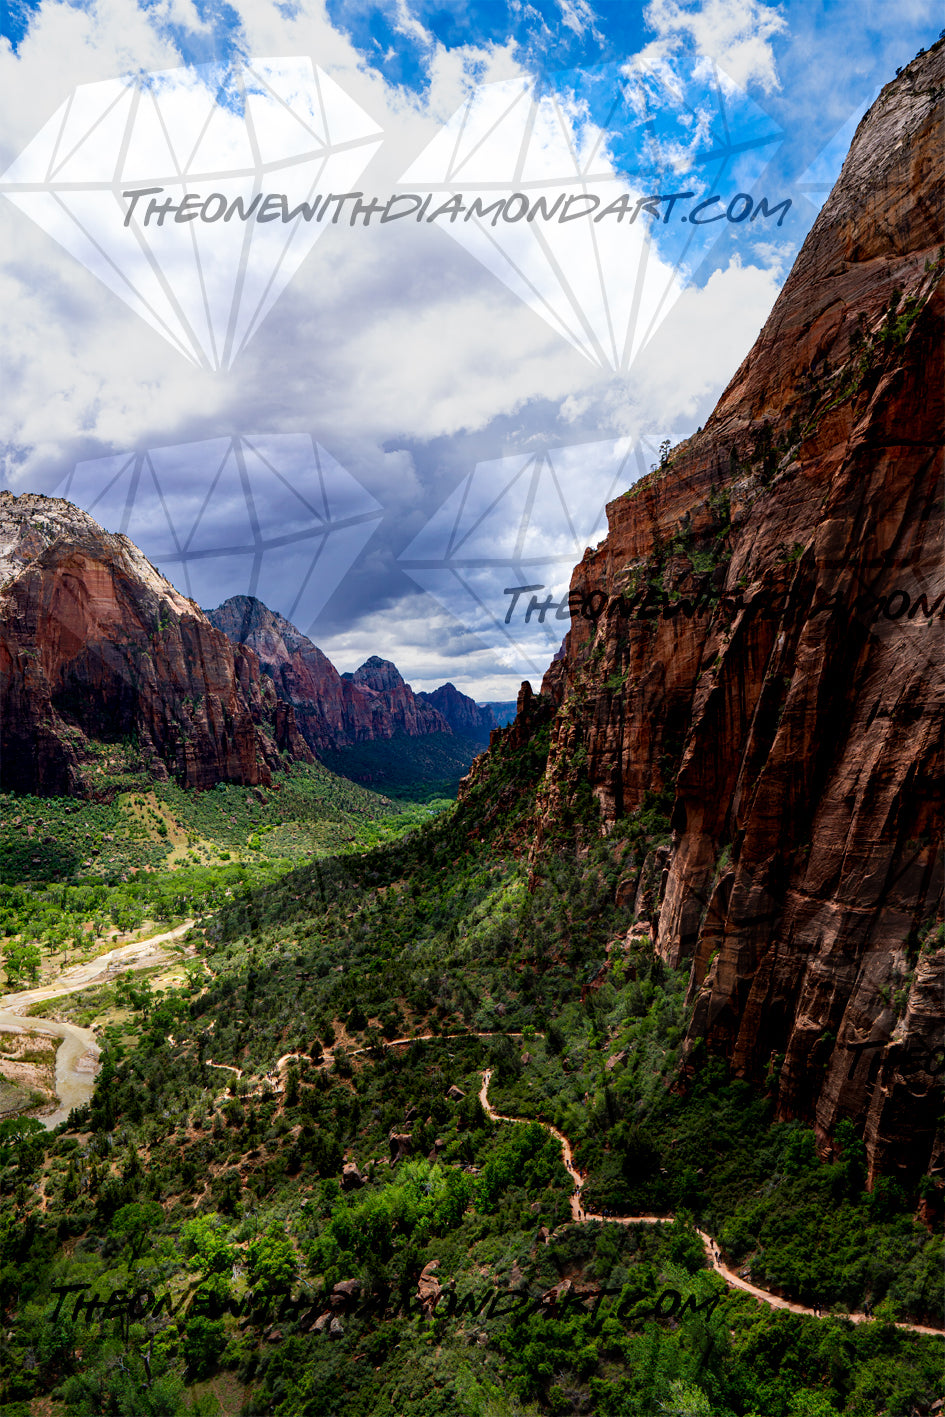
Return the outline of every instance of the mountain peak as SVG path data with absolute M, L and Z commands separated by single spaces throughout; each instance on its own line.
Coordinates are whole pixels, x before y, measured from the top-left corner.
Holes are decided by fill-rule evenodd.
M 487 743 L 491 732 L 500 725 L 489 707 L 478 706 L 473 699 L 459 691 L 452 682 L 447 682 L 431 692 L 418 694 L 418 697 L 438 711 L 456 734 Z
M 339 674 L 325 654 L 284 617 L 251 596 L 235 595 L 207 614 L 207 618 L 232 641 L 256 652 L 264 670 L 274 681 L 280 698 L 293 706 L 302 735 L 314 752 L 334 751 L 367 742 L 390 739 L 399 732 L 411 737 L 451 733 L 450 723 L 421 695 L 415 695 L 392 662 L 373 654 L 353 673 Z
M 354 673 L 347 673 L 343 676 L 351 682 L 365 688 L 384 693 L 396 692 L 408 688 L 405 681 L 394 663 L 379 656 L 371 655 Z

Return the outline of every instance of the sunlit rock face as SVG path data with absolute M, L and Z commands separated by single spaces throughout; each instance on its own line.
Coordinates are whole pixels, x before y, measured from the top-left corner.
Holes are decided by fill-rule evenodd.
M 398 732 L 414 737 L 432 733 L 451 733 L 450 725 L 425 695 L 415 694 L 392 663 L 373 655 L 354 673 L 340 674 L 320 649 L 283 617 L 253 597 L 238 595 L 207 614 L 214 625 L 225 632 L 233 642 L 253 649 L 275 684 L 280 698 L 293 706 L 301 732 L 314 752 L 331 751 L 365 742 L 390 739 Z
M 0 781 L 5 790 L 84 795 L 101 791 L 110 763 L 90 751 L 90 741 L 128 750 L 157 778 L 173 777 L 185 785 L 203 789 L 221 780 L 251 785 L 267 783 L 283 749 L 297 759 L 312 759 L 288 705 L 280 704 L 253 651 L 233 646 L 193 602 L 180 595 L 125 536 L 106 533 L 87 514 L 60 499 L 0 492 Z
M 812 1121 L 825 1153 L 839 1121 L 850 1117 L 864 1132 L 871 1170 L 918 1176 L 945 1161 L 935 1122 L 940 1094 L 943 979 L 941 936 L 943 789 L 943 519 L 942 238 L 944 45 L 940 43 L 883 90 L 857 131 L 847 162 L 757 340 L 704 428 L 672 452 L 667 464 L 608 507 L 609 535 L 573 572 L 571 600 L 584 606 L 542 688 L 556 708 L 538 844 L 563 819 L 582 773 L 589 773 L 606 829 L 643 808 L 647 791 L 663 793 L 669 824 L 662 860 L 634 863 L 642 888 L 626 883 L 630 928 L 642 918 L 664 961 L 691 968 L 690 1060 L 700 1039 L 729 1060 L 736 1074 L 770 1085 L 780 1117 Z

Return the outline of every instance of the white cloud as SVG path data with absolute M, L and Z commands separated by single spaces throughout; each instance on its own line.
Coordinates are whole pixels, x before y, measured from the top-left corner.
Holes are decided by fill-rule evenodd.
M 431 691 L 447 680 L 478 700 L 508 701 L 516 697 L 523 676 L 502 666 L 496 651 L 468 633 L 428 595 L 408 592 L 393 606 L 382 606 L 372 610 L 348 630 L 331 636 L 316 636 L 319 646 L 341 672 L 352 672 L 373 653 L 394 661 L 415 691 Z M 538 691 L 541 675 L 531 674 L 533 688 Z
M 428 47 L 432 47 L 434 40 L 431 34 L 411 12 L 405 0 L 396 0 L 394 11 L 395 15 L 394 27 L 395 31 Z
M 5 372 L 0 448 L 7 447 L 6 480 L 17 490 L 51 490 L 77 460 L 246 432 L 309 432 L 386 507 L 385 520 L 315 636 L 343 668 L 353 668 L 373 651 L 394 659 L 416 687 L 431 687 L 447 678 L 478 697 L 513 698 L 519 685 L 492 650 L 475 641 L 429 597 L 413 591 L 396 565 L 397 554 L 476 461 L 517 450 L 613 437 L 642 423 L 667 430 L 697 421 L 743 356 L 778 290 L 774 273 L 732 264 L 699 291 L 689 290 L 628 379 L 602 374 L 441 231 L 407 222 L 364 230 L 338 226 L 325 234 L 230 374 L 218 375 L 195 369 L 6 200 L 0 200 L 1 363 Z M 311 55 L 385 131 L 387 140 L 358 185 L 382 197 L 476 85 L 517 76 L 513 44 L 431 50 L 427 59 L 430 84 L 425 97 L 388 85 L 329 23 L 320 0 L 304 0 L 289 17 L 271 0 L 244 0 L 239 8 L 245 52 L 264 56 Z M 179 64 L 181 58 L 161 25 L 168 21 L 197 30 L 190 0 L 175 0 L 147 13 L 125 0 L 96 0 L 87 10 L 44 0 L 17 55 L 0 49 L 0 162 L 5 168 L 78 84 Z M 441 439 L 445 457 L 422 473 L 405 446 L 421 445 Z M 221 587 L 221 599 L 245 586 Z
M 683 5 L 677 0 L 651 0 L 644 13 L 647 24 L 657 32 L 656 50 L 675 47 L 680 39 L 688 39 L 698 52 L 715 60 L 736 83 L 744 87 L 755 82 L 767 93 L 780 87 L 771 40 L 787 30 L 787 23 L 779 8 L 765 4 L 762 0 L 709 0 L 693 5 Z
M 602 42 L 603 38 L 595 23 L 596 18 L 592 5 L 586 0 L 557 0 L 561 13 L 561 17 L 564 27 L 579 37 L 589 34 Z
M 8 46 L 0 45 L 0 171 L 5 167 L 78 84 L 108 79 L 128 73 L 172 67 L 182 62 L 172 42 L 158 32 L 151 16 L 126 0 L 97 0 L 87 8 L 46 0 L 32 15 L 29 28 L 15 55 Z

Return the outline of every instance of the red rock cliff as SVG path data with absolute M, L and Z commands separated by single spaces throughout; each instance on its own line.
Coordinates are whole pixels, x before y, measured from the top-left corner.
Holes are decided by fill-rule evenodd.
M 550 669 L 542 690 L 557 706 L 539 839 L 564 818 L 587 772 L 607 828 L 661 799 L 668 817 L 665 848 L 629 868 L 624 893 L 667 963 L 690 965 L 694 1011 L 689 1038 L 727 1056 L 737 1074 L 774 1085 L 779 1116 L 811 1119 L 825 1151 L 838 1121 L 850 1117 L 864 1132 L 872 1173 L 941 1171 L 945 1158 L 937 1129 L 942 1059 L 943 604 L 942 129 L 945 47 L 941 42 L 887 85 L 859 127 L 840 178 L 801 252 L 764 328 L 704 429 L 673 452 L 667 464 L 610 506 L 608 539 L 576 568 L 571 586 L 589 616 L 573 620 L 565 658 Z
M 283 749 L 296 758 L 312 758 L 297 730 L 291 706 L 280 704 L 253 651 L 237 648 L 163 578 L 125 536 L 106 534 L 88 515 L 60 499 L 0 492 L 0 782 L 5 790 L 80 795 L 97 787 L 91 771 L 90 741 L 135 744 L 139 760 L 157 776 L 171 775 L 187 786 L 208 787 L 221 780 L 247 784 L 267 783 Z

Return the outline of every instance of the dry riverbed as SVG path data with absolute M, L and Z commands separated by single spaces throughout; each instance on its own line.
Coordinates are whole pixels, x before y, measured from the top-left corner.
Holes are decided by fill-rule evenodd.
M 72 967 L 38 987 L 0 997 L 0 1117 L 18 1114 L 35 1115 L 49 1129 L 66 1119 L 73 1108 L 87 1104 L 93 1092 L 100 1051 L 94 1035 L 101 1017 L 96 1017 L 95 1006 L 100 1004 L 107 1013 L 114 1002 L 113 983 L 119 975 L 129 971 L 158 972 L 179 960 L 162 946 L 178 941 L 194 923 L 190 921 L 159 936 L 114 948 L 94 959 Z M 81 995 L 81 1003 L 73 1023 L 64 1004 L 69 995 Z

